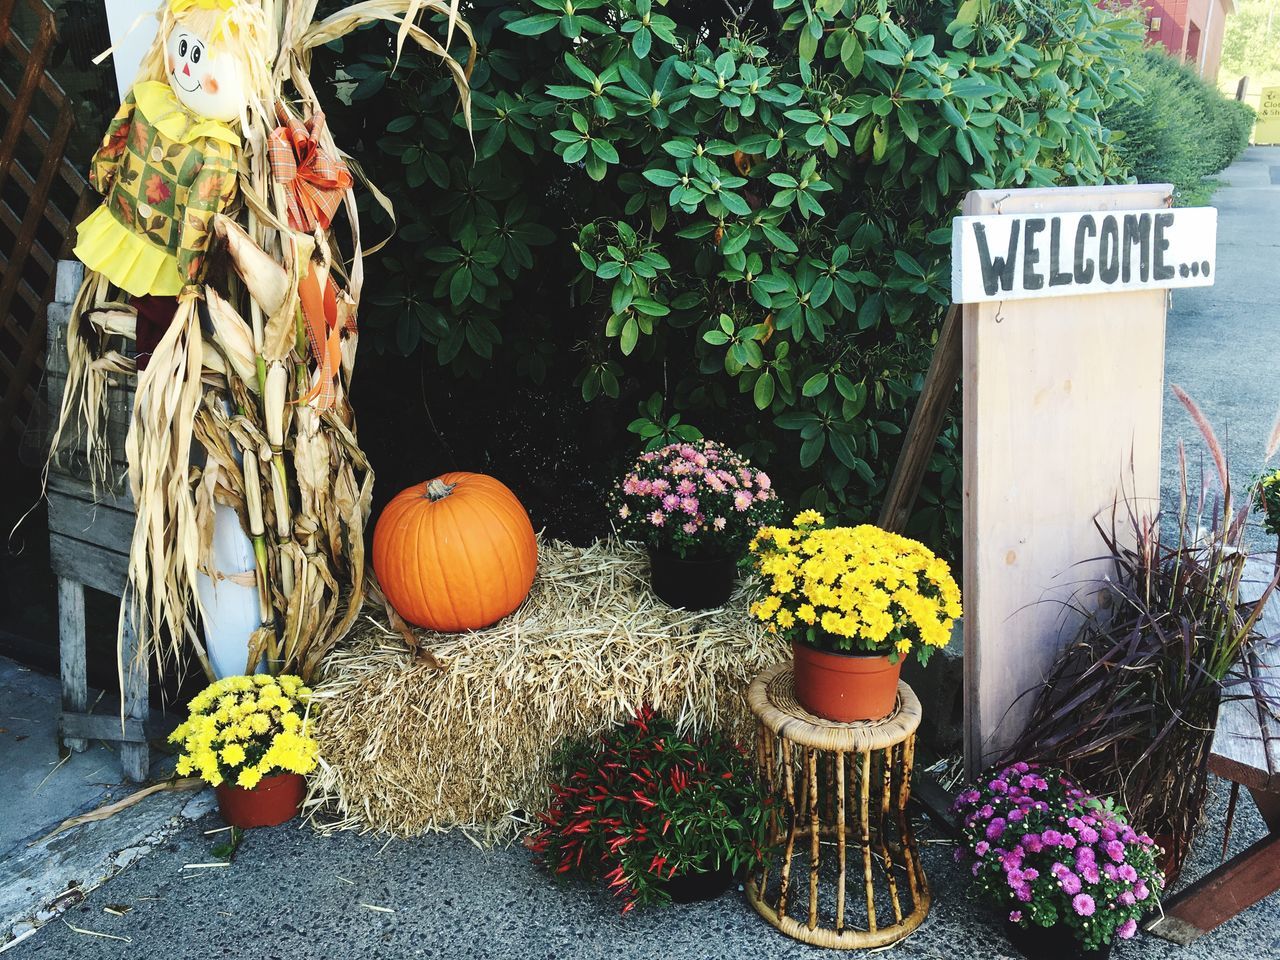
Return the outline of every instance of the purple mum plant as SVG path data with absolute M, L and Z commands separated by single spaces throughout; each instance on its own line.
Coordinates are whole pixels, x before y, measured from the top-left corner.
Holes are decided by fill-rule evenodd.
M 1150 837 L 1136 833 L 1112 802 L 1091 796 L 1058 770 L 1021 762 L 987 774 L 978 785 L 959 793 L 953 808 L 960 818 L 963 841 L 956 859 L 970 862 L 977 892 L 1005 913 L 1009 922 L 1018 926 L 1067 927 L 1085 950 L 1094 950 L 1115 940 L 1133 938 L 1140 918 L 1155 907 L 1164 880 L 1156 865 L 1157 847 Z

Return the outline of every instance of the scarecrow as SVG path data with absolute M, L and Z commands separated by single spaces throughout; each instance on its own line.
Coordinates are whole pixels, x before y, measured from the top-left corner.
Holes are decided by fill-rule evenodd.
M 58 434 L 75 418 L 84 429 L 90 472 L 96 483 L 109 477 L 110 455 L 102 435 L 107 385 L 137 373 L 134 408 L 125 451 L 136 518 L 121 627 L 130 619 L 159 668 L 193 654 L 209 677 L 262 669 L 314 676 L 321 660 L 359 615 L 366 591 L 364 541 L 373 477 L 358 441 L 347 391 L 355 356 L 363 255 L 351 168 L 330 135 L 307 75 L 311 49 L 379 19 L 397 27 L 397 52 L 407 38 L 440 58 L 454 78 L 469 123 L 468 74 L 476 53 L 472 32 L 445 0 L 364 0 L 314 24 L 315 0 L 169 0 L 158 12 L 159 32 L 93 160 L 90 178 L 104 202 L 79 225 L 75 252 L 88 268 L 68 328 L 69 370 Z M 465 66 L 448 52 L 455 34 L 470 47 Z M 442 21 L 443 41 L 416 22 L 420 14 Z M 345 219 L 351 243 L 339 244 L 334 221 Z

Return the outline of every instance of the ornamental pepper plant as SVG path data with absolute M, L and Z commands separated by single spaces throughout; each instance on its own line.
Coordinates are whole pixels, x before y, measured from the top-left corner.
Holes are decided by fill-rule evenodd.
M 921 664 L 926 664 L 933 650 L 947 646 L 955 619 L 961 615 L 961 595 L 946 563 L 918 541 L 869 525 L 827 528 L 822 514 L 807 509 L 795 517 L 791 528 L 762 527 L 750 544 L 756 567 L 767 590 L 751 607 L 749 612 L 771 632 L 821 650 L 840 653 L 886 655 L 895 663 L 913 650 Z
M 652 548 L 673 553 L 685 559 L 740 557 L 758 528 L 779 518 L 781 505 L 768 473 L 754 468 L 730 448 L 711 440 L 695 439 L 643 452 L 614 492 L 614 525 L 624 537 L 643 541 Z
M 671 902 L 665 885 L 672 877 L 728 869 L 736 875 L 761 863 L 766 841 L 767 803 L 758 786 L 747 753 L 719 733 L 681 734 L 674 723 L 647 707 L 626 723 L 603 733 L 595 740 L 572 744 L 562 753 L 563 779 L 551 787 L 552 800 L 531 845 L 540 862 L 557 876 L 574 875 L 587 880 L 602 881 L 623 901 L 623 914 L 638 906 Z
M 969 861 L 977 892 L 1003 912 L 1010 923 L 1022 927 L 1066 927 L 1087 951 L 1134 936 L 1141 917 L 1154 909 L 1164 879 L 1156 865 L 1157 848 L 1149 836 L 1138 834 L 1112 802 L 1093 797 L 1056 769 L 1020 762 L 986 774 L 978 785 L 960 793 L 953 807 L 962 821 L 962 849 L 956 851 L 957 859 Z

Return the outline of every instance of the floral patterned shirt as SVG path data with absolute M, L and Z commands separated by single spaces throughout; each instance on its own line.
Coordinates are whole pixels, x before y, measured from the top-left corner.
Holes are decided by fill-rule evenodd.
M 105 198 L 108 208 L 117 221 L 177 259 L 178 271 L 184 282 L 182 297 L 200 294 L 214 215 L 227 209 L 236 197 L 240 140 L 227 124 L 194 116 L 179 102 L 168 84 L 148 81 L 134 85 L 111 123 L 91 163 L 90 182 Z

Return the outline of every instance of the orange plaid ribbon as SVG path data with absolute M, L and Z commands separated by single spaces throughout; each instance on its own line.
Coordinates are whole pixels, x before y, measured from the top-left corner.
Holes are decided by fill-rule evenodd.
M 319 135 L 324 126 L 324 114 L 318 110 L 307 123 L 287 113 L 280 104 L 276 109 L 281 123 L 271 134 L 268 149 L 273 178 L 287 187 L 287 208 L 289 224 L 294 229 L 310 233 L 317 224 L 327 230 L 342 199 L 343 193 L 352 186 L 353 178 L 345 163 L 339 158 L 331 156 L 320 147 Z
M 331 275 L 312 264 L 306 275 L 301 279 L 298 290 L 310 349 L 316 363 L 314 384 L 301 402 L 312 404 L 320 409 L 330 409 L 337 399 L 342 360 L 340 347 L 343 333 L 356 333 L 355 317 L 349 308 L 349 299 L 342 300 L 345 309 L 339 308 L 339 291 Z

